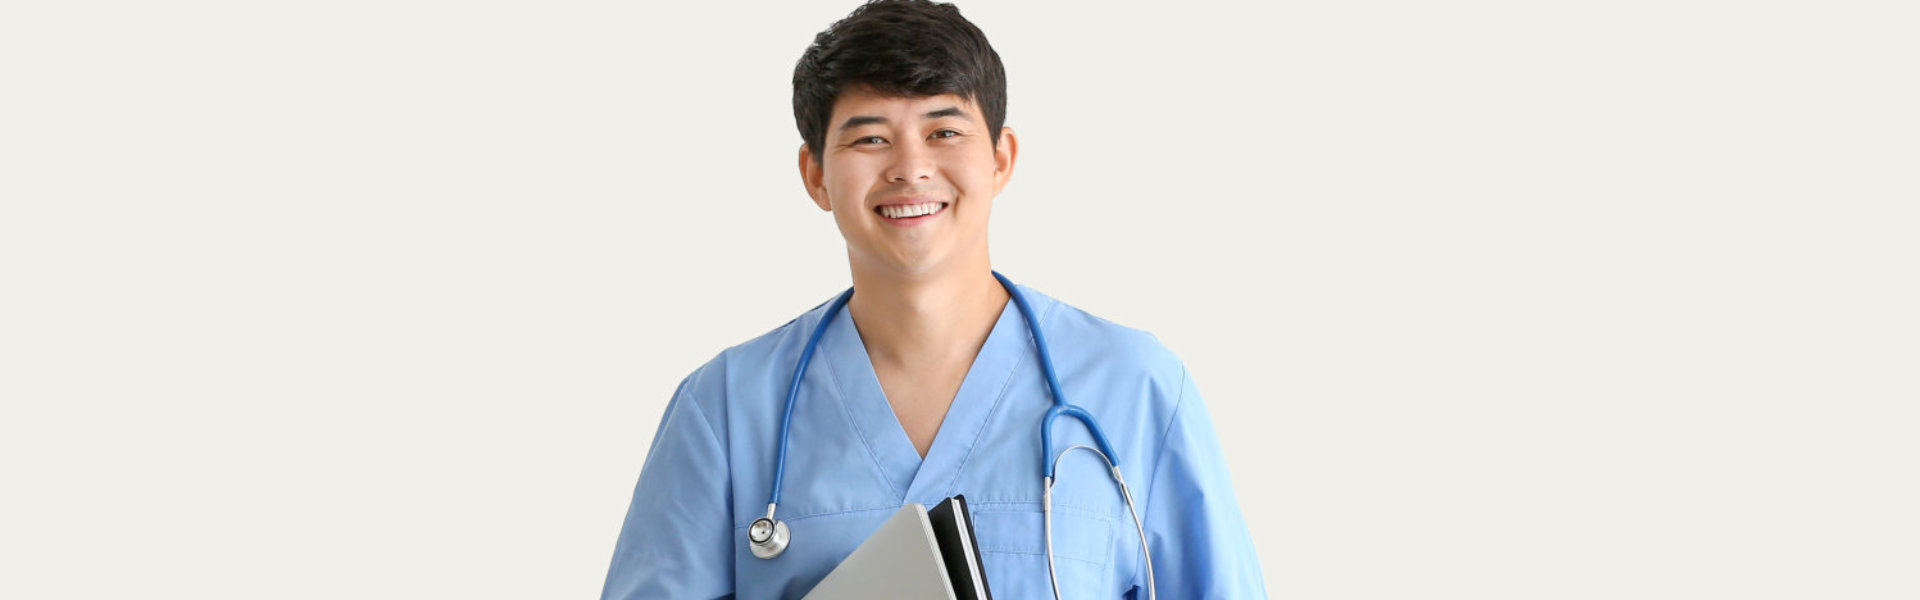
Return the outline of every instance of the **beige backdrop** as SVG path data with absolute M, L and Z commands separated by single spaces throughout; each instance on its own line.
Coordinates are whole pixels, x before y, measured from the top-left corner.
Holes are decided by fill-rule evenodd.
M 1916 11 L 1909 2 L 1682 2 L 962 3 L 1006 59 L 1023 157 L 993 221 L 995 265 L 1014 279 L 1121 323 L 1152 331 L 1186 360 L 1213 411 L 1274 598 L 1853 598 L 1920 597 L 1920 411 L 1920 281 Z M 855 2 L 14 2 L 0 9 L 0 454 L 1 597 L 595 598 L 649 439 L 675 383 L 722 349 L 778 326 L 848 285 L 842 240 L 797 184 L 788 78 L 809 39 Z

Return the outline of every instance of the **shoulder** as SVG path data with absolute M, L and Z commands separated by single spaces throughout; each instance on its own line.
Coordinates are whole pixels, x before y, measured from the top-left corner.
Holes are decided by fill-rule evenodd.
M 700 411 L 711 418 L 727 414 L 727 399 L 735 390 L 745 385 L 765 386 L 782 364 L 790 370 L 806 342 L 806 338 L 823 318 L 831 298 L 790 320 L 760 335 L 725 348 L 696 368 L 682 380 L 675 401 L 687 400 L 696 403 Z
M 1176 400 L 1188 377 L 1184 362 L 1156 336 L 1145 330 L 1118 323 L 1023 285 L 1019 285 L 1038 314 L 1042 314 L 1041 327 L 1057 363 L 1073 362 L 1083 368 L 1110 374 L 1131 373 L 1152 388 Z
M 1168 434 L 1181 419 L 1191 420 L 1194 413 L 1189 407 L 1201 402 L 1183 360 L 1155 335 L 1143 329 L 1121 324 L 1062 301 L 1046 298 L 1047 307 L 1035 306 L 1035 312 L 1045 316 L 1041 328 L 1054 359 L 1057 375 L 1071 402 L 1082 406 L 1095 415 L 1124 463 L 1131 465 L 1130 479 L 1151 477 L 1150 466 L 1158 464 L 1168 448 Z M 1030 294 L 1029 303 L 1040 304 L 1036 294 Z

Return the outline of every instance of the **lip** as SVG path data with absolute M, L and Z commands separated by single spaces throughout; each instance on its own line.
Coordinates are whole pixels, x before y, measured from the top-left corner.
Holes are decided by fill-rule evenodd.
M 882 206 L 892 206 L 918 204 L 930 202 L 940 202 L 945 203 L 949 202 L 936 197 L 926 196 L 905 196 L 901 197 L 892 198 L 874 205 L 875 209 Z
M 937 218 L 944 216 L 952 207 L 952 202 L 930 197 L 908 197 L 892 199 L 875 205 L 871 210 L 875 216 L 888 225 L 899 227 L 914 227 L 926 224 Z M 944 205 L 934 213 L 913 217 L 895 219 L 886 217 L 879 213 L 879 208 L 885 206 L 893 206 L 919 204 L 935 201 Z

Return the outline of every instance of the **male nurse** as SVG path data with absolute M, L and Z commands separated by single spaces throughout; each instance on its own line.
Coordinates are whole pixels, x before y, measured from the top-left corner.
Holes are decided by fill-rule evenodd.
M 916 0 L 875 0 L 819 33 L 801 57 L 793 74 L 793 109 L 802 142 L 796 158 L 801 183 L 815 206 L 829 214 L 845 242 L 853 290 L 840 311 L 828 300 L 767 333 L 724 350 L 681 382 L 669 403 L 646 456 L 604 587 L 603 599 L 799 599 L 905 503 L 933 504 L 956 493 L 967 497 L 989 587 L 1000 598 L 1164 598 L 1265 598 L 1260 569 L 1207 409 L 1185 366 L 1152 335 L 1096 317 L 1020 283 L 1003 284 L 991 267 L 988 230 L 993 201 L 1013 175 L 1020 141 L 1004 121 L 1007 107 L 1003 64 L 982 32 L 952 5 Z M 1106 457 L 1082 420 L 1062 418 L 1054 424 L 1053 456 L 1042 449 L 1040 424 L 1054 400 L 1028 320 L 1042 331 L 1063 394 L 1102 427 L 1114 455 Z M 789 392 L 796 392 L 777 513 L 788 535 L 778 554 L 754 551 L 754 522 L 768 516 Z M 815 332 L 820 334 L 797 390 L 790 384 Z M 1048 463 L 1057 468 L 1048 515 L 1041 468 Z M 1129 503 L 1108 469 L 1114 461 L 1133 494 Z

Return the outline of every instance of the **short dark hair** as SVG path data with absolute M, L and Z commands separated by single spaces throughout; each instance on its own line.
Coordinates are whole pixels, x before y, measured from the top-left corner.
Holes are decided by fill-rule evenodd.
M 977 102 L 989 129 L 990 140 L 996 148 L 1006 111 L 1005 75 L 1002 63 L 982 32 L 951 4 L 919 0 L 871 0 L 818 34 L 796 64 L 793 79 L 793 108 L 799 132 L 819 165 L 835 101 L 844 90 L 863 87 L 883 95 L 904 97 L 952 94 Z

